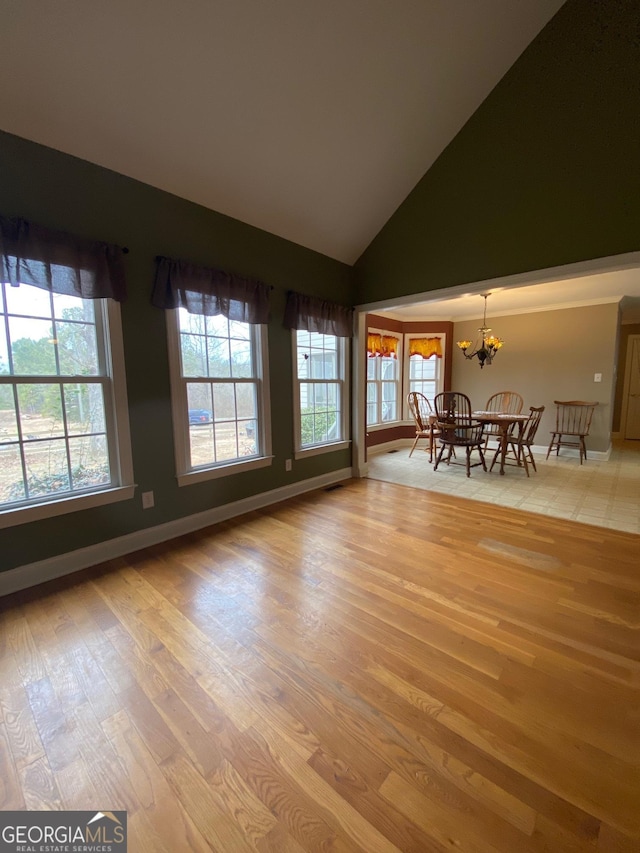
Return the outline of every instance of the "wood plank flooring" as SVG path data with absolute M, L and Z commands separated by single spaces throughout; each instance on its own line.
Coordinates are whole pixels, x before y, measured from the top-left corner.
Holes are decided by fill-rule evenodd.
M 522 853 L 629 853 L 640 849 L 640 537 L 374 481 L 361 480 L 303 496 L 0 601 L 0 809 L 127 809 L 130 851 L 300 853 L 304 851 Z

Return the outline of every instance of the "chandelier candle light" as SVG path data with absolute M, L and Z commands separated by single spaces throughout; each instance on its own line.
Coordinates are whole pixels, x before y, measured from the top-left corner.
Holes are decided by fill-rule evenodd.
M 467 349 L 472 346 L 472 342 L 468 340 L 463 340 L 457 341 L 457 345 L 461 350 L 466 359 L 471 359 L 476 356 L 482 369 L 486 363 L 490 364 L 498 350 L 503 346 L 504 341 L 490 334 L 492 328 L 486 327 L 486 301 L 490 293 L 484 293 L 480 295 L 485 299 L 484 309 L 483 324 L 477 331 L 481 333 L 482 339 L 481 345 L 476 347 L 473 352 L 467 354 Z

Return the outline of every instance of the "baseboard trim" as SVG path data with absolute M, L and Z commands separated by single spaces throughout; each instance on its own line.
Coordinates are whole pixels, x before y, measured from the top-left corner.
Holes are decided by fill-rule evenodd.
M 352 478 L 352 468 L 344 468 L 227 504 L 193 515 L 106 541 L 97 544 L 9 570 L 0 574 L 0 597 L 88 568 L 92 566 L 177 537 L 283 501 L 290 498 Z

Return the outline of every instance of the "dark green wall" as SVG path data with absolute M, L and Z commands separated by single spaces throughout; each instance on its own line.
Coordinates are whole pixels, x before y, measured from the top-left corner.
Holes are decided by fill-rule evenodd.
M 11 135 L 0 133 L 0 213 L 6 216 L 20 216 L 52 227 L 129 247 L 126 259 L 129 297 L 122 310 L 135 482 L 140 486 L 133 500 L 0 531 L 0 570 L 6 570 L 189 515 L 320 474 L 351 466 L 349 450 L 293 461 L 293 473 L 284 473 L 284 459 L 293 457 L 292 369 L 291 336 L 282 326 L 286 290 L 293 289 L 353 305 L 352 268 L 324 256 L 131 179 Z M 271 321 L 268 328 L 274 466 L 178 489 L 175 477 L 173 441 L 170 408 L 168 362 L 164 313 L 149 304 L 156 255 L 182 258 L 261 279 L 274 287 L 271 302 Z M 142 512 L 138 493 L 151 489 L 155 494 L 155 508 Z
M 569 0 L 508 72 L 396 212 L 357 263 L 357 302 L 364 303 L 640 249 L 640 3 L 636 0 Z

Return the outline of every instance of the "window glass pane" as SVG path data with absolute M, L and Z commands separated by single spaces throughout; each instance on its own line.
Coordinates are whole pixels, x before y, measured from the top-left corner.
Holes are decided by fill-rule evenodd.
M 211 337 L 206 338 L 207 345 L 208 361 L 208 375 L 217 378 L 231 377 L 230 344 L 229 338 Z
M 203 324 L 203 329 L 208 335 L 226 338 L 229 336 L 229 321 L 222 315 L 217 315 L 210 317 L 197 317 L 198 321 Z
M 11 386 L 0 385 L 0 443 L 6 443 L 18 440 L 17 419 L 15 409 L 13 391 Z
M 5 290 L 7 310 L 9 314 L 13 314 L 26 315 L 30 317 L 38 317 L 51 318 L 51 301 L 49 291 L 30 285 L 21 285 L 17 287 L 7 286 Z
M 213 440 L 213 426 L 211 420 L 207 423 L 199 424 L 190 423 L 189 428 L 189 437 L 191 465 L 195 467 L 206 465 L 210 465 L 215 462 L 215 458 Z
M 373 357 L 367 357 L 367 380 L 374 380 L 376 377 L 376 367 L 377 359 Z
M 231 357 L 231 372 L 234 377 L 250 377 L 253 373 L 251 354 L 251 346 L 250 341 L 246 340 L 230 339 Z
M 10 373 L 9 362 L 9 353 L 4 321 L 4 317 L 0 316 L 0 375 L 7 375 Z
M 27 476 L 28 498 L 42 497 L 70 490 L 66 442 L 62 439 L 26 442 L 24 446 L 24 454 Z
M 75 435 L 91 433 L 106 433 L 106 426 L 103 393 L 102 387 L 96 384 L 72 383 L 64 385 L 65 414 L 66 412 L 68 435 Z
M 215 445 L 216 461 L 228 461 L 239 457 L 236 423 L 234 422 L 218 423 L 215 426 Z
M 206 339 L 200 335 L 181 333 L 180 339 L 182 366 L 182 372 L 184 376 L 207 376 L 207 364 Z
M 26 496 L 24 486 L 21 460 L 20 447 L 14 444 L 10 445 L 2 445 L 0 442 L 0 503 L 9 503 L 24 500 Z
M 211 385 L 208 383 L 187 383 L 188 415 L 189 423 L 199 425 L 205 423 L 211 422 L 213 417 L 212 413 L 213 411 Z
M 93 435 L 74 438 L 69 439 L 69 447 L 72 482 L 72 489 L 77 490 L 93 488 L 108 485 L 110 481 L 108 452 L 106 435 Z
M 212 383 L 213 397 L 213 416 L 215 422 L 231 419 L 235 421 L 236 413 L 235 403 L 234 384 L 230 383 Z
M 96 339 L 96 330 L 94 325 L 85 323 L 77 323 L 58 321 L 56 325 L 56 336 L 60 366 L 60 374 L 65 375 L 95 375 L 99 374 Z M 81 314 L 81 309 L 74 310 Z
M 62 415 L 62 408 L 61 389 L 59 385 L 45 384 L 17 384 L 20 427 L 24 439 L 40 439 L 46 437 L 54 437 L 64 435 L 64 425 Z
M 9 317 L 9 331 L 14 369 L 14 374 L 29 375 L 57 375 L 54 342 L 52 335 L 51 320 L 28 319 Z
M 377 406 L 374 404 L 367 404 L 367 424 L 373 424 L 377 423 Z
M 397 377 L 397 360 L 390 358 L 381 358 L 381 379 L 386 380 L 395 380 Z
M 95 314 L 93 300 L 88 299 L 83 301 L 83 298 L 53 293 L 52 296 L 54 317 L 58 319 L 68 319 L 72 318 L 82 320 L 88 323 L 95 323 Z

